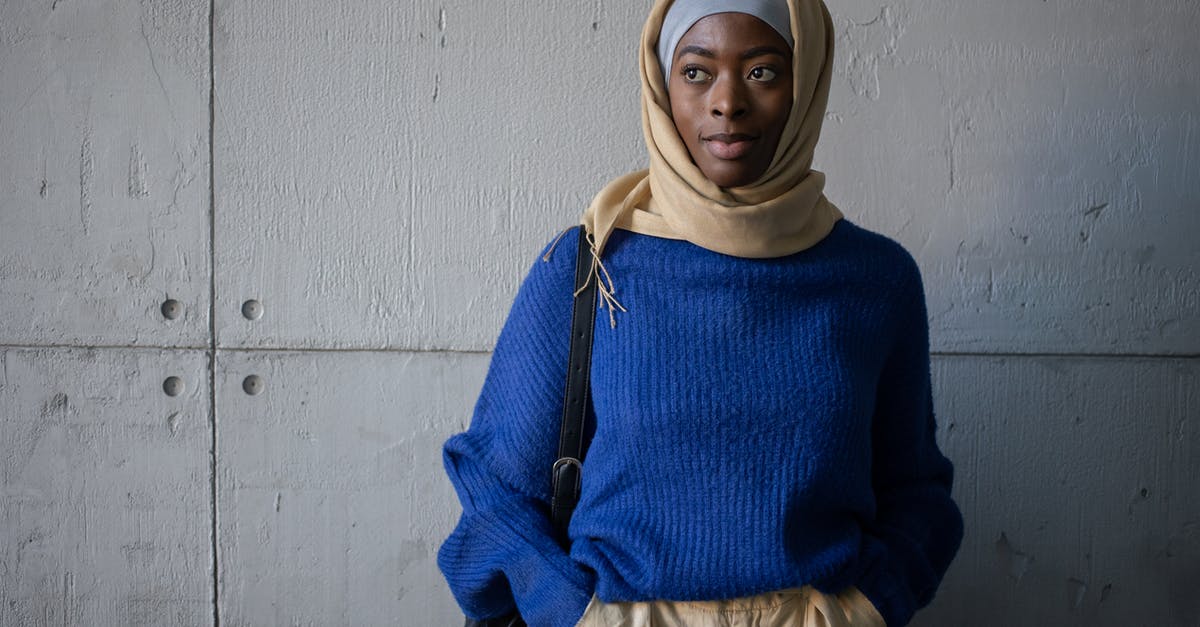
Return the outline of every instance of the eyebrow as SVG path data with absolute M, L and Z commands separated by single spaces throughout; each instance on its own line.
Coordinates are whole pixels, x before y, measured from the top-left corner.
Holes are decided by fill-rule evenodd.
M 744 60 L 772 54 L 787 58 L 787 55 L 774 46 L 766 45 L 752 48 L 741 54 L 740 58 Z M 716 58 L 716 54 L 712 51 L 703 47 L 696 45 L 688 45 L 679 50 L 678 55 L 680 57 L 686 54 L 693 54 L 704 57 L 711 58 Z

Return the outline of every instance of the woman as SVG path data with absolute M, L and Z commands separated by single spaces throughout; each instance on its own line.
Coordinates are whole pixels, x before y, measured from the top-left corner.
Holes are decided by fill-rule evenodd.
M 524 280 L 500 335 L 469 430 L 446 441 L 443 459 L 464 506 L 461 520 L 439 552 L 439 565 L 464 612 L 473 619 L 500 616 L 517 609 L 530 625 L 903 625 L 930 600 L 962 541 L 962 517 L 950 494 L 954 468 L 936 446 L 924 294 L 917 264 L 898 243 L 850 223 L 822 194 L 824 175 L 810 169 L 829 91 L 834 36 L 828 12 L 820 0 L 658 0 L 646 23 L 640 50 L 644 131 L 651 167 L 612 181 L 596 198 L 581 221 L 547 246 Z M 555 543 L 546 513 L 566 375 L 575 258 L 570 252 L 582 236 L 590 238 L 593 279 L 599 282 L 609 324 L 595 327 L 591 376 L 595 429 L 584 466 L 582 496 L 569 528 L 569 550 Z

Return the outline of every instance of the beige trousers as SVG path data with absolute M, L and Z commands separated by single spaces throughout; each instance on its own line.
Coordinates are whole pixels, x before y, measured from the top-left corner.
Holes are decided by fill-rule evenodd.
M 885 621 L 870 601 L 855 587 L 848 588 L 835 595 L 826 595 L 808 585 L 804 587 L 727 600 L 695 602 L 669 601 L 605 603 L 594 596 L 576 627 L 886 627 Z

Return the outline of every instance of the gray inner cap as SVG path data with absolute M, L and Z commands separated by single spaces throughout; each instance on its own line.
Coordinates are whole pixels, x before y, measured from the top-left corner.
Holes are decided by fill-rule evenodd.
M 665 17 L 658 42 L 657 53 L 664 76 L 664 83 L 669 86 L 671 65 L 679 42 L 689 29 L 702 19 L 710 15 L 730 12 L 747 14 L 758 18 L 776 30 L 784 39 L 790 48 L 794 48 L 794 40 L 791 30 L 790 10 L 786 0 L 677 0 L 670 8 Z

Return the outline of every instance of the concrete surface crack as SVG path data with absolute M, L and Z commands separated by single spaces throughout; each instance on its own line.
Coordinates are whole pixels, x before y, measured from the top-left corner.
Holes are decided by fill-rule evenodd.
M 155 57 L 145 29 L 144 13 L 140 18 L 140 33 L 146 48 L 152 70 L 156 77 L 158 85 L 167 105 L 167 109 L 172 121 L 173 126 L 177 126 L 177 121 L 174 114 L 174 109 L 170 98 L 157 65 Z

